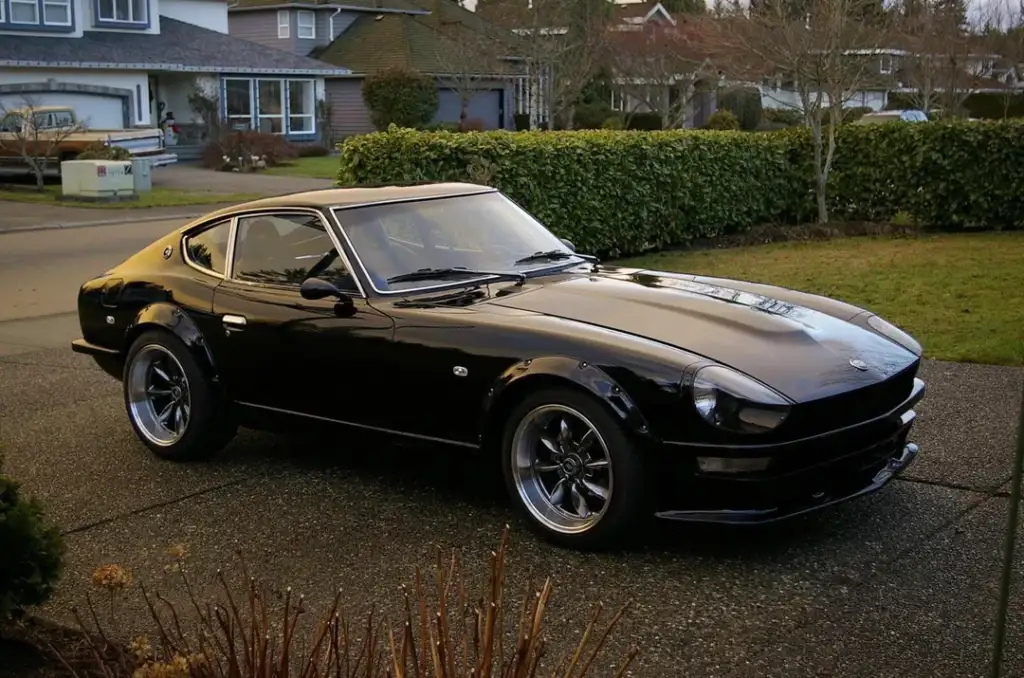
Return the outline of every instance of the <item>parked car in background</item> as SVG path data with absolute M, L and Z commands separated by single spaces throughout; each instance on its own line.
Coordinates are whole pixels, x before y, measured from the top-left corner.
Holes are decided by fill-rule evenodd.
M 626 536 L 645 513 L 674 520 L 763 524 L 878 491 L 915 459 L 919 448 L 907 439 L 926 385 L 917 376 L 922 349 L 914 339 L 870 311 L 822 297 L 762 284 L 601 264 L 558 237 L 502 193 L 486 186 L 453 183 L 402 187 L 332 189 L 259 200 L 211 213 L 168 234 L 80 288 L 78 306 L 82 337 L 71 345 L 122 382 L 127 417 L 138 439 L 158 456 L 172 460 L 205 458 L 229 444 L 239 425 L 259 428 L 332 426 L 324 455 L 352 449 L 352 433 L 368 431 L 481 453 L 499 462 L 512 502 L 544 537 L 571 547 L 601 547 Z
M 59 162 L 75 159 L 79 153 L 98 143 L 123 148 L 134 157 L 146 157 L 154 167 L 177 162 L 177 155 L 165 151 L 163 130 L 151 128 L 107 130 L 103 129 L 90 129 L 77 119 L 72 108 L 56 106 L 41 106 L 6 109 L 0 122 L 0 167 L 18 167 L 24 165 L 24 153 L 29 152 L 39 157 L 44 153 L 49 153 L 52 169 L 59 170 Z
M 907 110 L 889 110 L 867 113 L 858 119 L 854 124 L 876 124 L 895 121 L 912 122 L 929 122 L 928 114 L 921 110 L 911 109 Z

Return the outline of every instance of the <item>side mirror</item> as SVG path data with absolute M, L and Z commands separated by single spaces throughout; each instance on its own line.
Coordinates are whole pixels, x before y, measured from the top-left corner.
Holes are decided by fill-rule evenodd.
M 576 250 L 575 245 L 569 240 L 565 238 L 560 238 L 561 242 L 570 250 L 573 252 L 577 251 Z
M 333 296 L 343 301 L 348 299 L 347 295 L 340 291 L 336 286 L 329 282 L 320 278 L 313 277 L 303 281 L 300 287 L 300 293 L 303 298 L 309 300 L 318 300 Z

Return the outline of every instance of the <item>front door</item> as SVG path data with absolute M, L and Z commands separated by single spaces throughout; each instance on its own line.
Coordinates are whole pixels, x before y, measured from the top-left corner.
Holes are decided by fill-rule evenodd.
M 210 344 L 224 383 L 232 400 L 258 407 L 372 425 L 387 415 L 371 407 L 364 394 L 378 383 L 380 346 L 389 344 L 394 326 L 391 318 L 373 308 L 363 296 L 344 256 L 339 254 L 320 214 L 314 211 L 284 211 L 239 217 L 234 250 L 227 278 L 218 288 L 214 298 L 214 314 L 221 319 L 223 329 Z M 351 298 L 351 304 L 341 304 L 336 299 L 306 300 L 298 291 L 303 280 L 313 275 L 331 281 Z

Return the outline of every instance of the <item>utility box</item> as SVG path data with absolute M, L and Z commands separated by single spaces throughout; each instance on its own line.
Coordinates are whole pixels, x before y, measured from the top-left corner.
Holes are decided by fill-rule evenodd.
M 89 200 L 130 198 L 134 196 L 134 176 L 132 161 L 80 160 L 61 162 L 62 190 L 64 196 Z
M 132 166 L 133 184 L 133 188 L 136 193 L 148 192 L 152 190 L 152 176 L 151 178 L 152 164 L 148 158 L 133 158 L 131 161 Z

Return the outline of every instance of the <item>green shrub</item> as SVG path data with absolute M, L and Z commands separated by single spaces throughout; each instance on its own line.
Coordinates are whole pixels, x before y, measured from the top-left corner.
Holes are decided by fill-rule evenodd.
M 660 113 L 644 112 L 627 115 L 626 128 L 634 130 L 646 130 L 650 131 L 662 129 L 663 121 Z
M 430 123 L 438 108 L 439 96 L 436 84 L 430 77 L 411 70 L 394 67 L 372 74 L 366 78 L 362 87 L 363 98 L 370 111 L 372 121 L 378 130 L 386 129 L 389 125 L 394 124 L 404 127 L 416 128 Z
M 298 157 L 322 157 L 330 154 L 330 149 L 321 144 L 313 143 L 309 144 L 306 143 L 302 144 L 293 144 L 293 147 Z
M 583 251 L 610 255 L 627 254 L 746 228 L 785 212 L 791 186 L 800 182 L 788 177 L 787 157 L 773 135 L 751 135 L 735 132 L 676 131 L 623 133 L 612 131 L 536 132 L 491 132 L 467 135 L 432 134 L 394 128 L 386 132 L 352 137 L 342 144 L 340 180 L 341 185 L 473 180 L 472 167 L 488 166 L 488 181 L 538 217 L 556 233 L 573 241 Z
M 800 111 L 789 108 L 765 108 L 763 111 L 763 120 L 768 123 L 781 124 L 787 126 L 798 126 L 803 124 L 803 115 Z
M 77 160 L 98 160 L 121 161 L 131 160 L 132 156 L 128 150 L 122 147 L 116 146 L 109 146 L 100 141 L 97 141 L 90 144 L 74 158 Z
M 735 114 L 728 110 L 719 110 L 712 114 L 706 123 L 705 128 L 711 130 L 740 130 L 740 122 Z
M 517 113 L 513 116 L 515 131 L 525 131 L 530 129 L 530 118 L 529 114 L 523 113 Z
M 611 130 L 623 130 L 623 121 L 622 117 L 616 114 L 605 119 L 601 126 L 602 129 Z
M 732 88 L 724 91 L 718 96 L 717 104 L 719 110 L 727 110 L 734 114 L 738 120 L 740 128 L 746 131 L 756 130 L 763 118 L 763 109 L 760 91 L 754 88 Z
M 4 550 L 0 560 L 0 623 L 22 612 L 25 607 L 44 603 L 52 594 L 62 571 L 65 546 L 60 533 L 55 527 L 46 524 L 42 507 L 34 500 L 22 496 L 18 482 L 0 473 L 0 544 Z
M 610 106 L 603 102 L 601 103 L 586 103 L 577 105 L 574 110 L 573 125 L 575 129 L 602 129 L 604 121 L 615 114 Z

